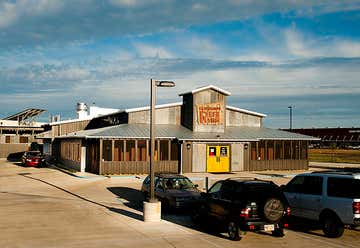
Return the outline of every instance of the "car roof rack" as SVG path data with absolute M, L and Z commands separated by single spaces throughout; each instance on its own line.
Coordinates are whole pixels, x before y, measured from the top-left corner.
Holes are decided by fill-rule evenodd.
M 343 169 L 333 170 L 319 171 L 315 171 L 310 174 L 330 174 L 347 175 L 351 175 L 360 174 L 360 169 L 358 168 L 352 168 L 350 169 Z

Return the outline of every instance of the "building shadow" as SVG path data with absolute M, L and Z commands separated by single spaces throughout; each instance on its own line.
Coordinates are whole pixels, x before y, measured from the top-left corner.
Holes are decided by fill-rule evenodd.
M 18 175 L 22 176 L 29 179 L 41 182 L 45 184 L 55 188 L 66 193 L 75 197 L 81 200 L 107 209 L 111 211 L 134 219 L 141 220 L 143 219 L 142 215 L 137 214 L 123 209 L 115 208 L 111 206 L 108 206 L 104 204 L 94 201 L 85 197 L 79 195 L 75 193 L 56 185 L 48 182 L 44 180 L 32 177 L 30 173 L 19 173 Z
M 209 225 L 197 225 L 192 221 L 191 214 L 192 208 L 179 209 L 167 208 L 162 205 L 161 214 L 161 219 L 184 227 L 192 229 L 197 231 L 215 236 L 226 239 L 229 238 L 225 235 L 221 234 L 218 229 L 210 228 L 208 229 Z M 143 203 L 146 199 L 141 191 L 139 190 L 127 187 L 108 187 L 107 189 L 115 195 L 117 196 L 118 200 L 128 207 L 138 211 L 143 211 Z

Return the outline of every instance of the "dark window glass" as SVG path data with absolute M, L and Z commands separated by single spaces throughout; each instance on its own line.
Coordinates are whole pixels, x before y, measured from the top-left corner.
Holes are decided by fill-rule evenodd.
M 307 141 L 301 141 L 301 159 L 303 160 L 307 160 L 308 158 L 308 152 Z
M 135 141 L 133 140 L 127 140 L 126 143 L 126 161 L 135 161 Z
M 299 158 L 299 149 L 300 151 L 299 142 L 297 141 L 292 141 L 292 159 L 294 160 L 298 160 Z
M 116 140 L 114 144 L 114 161 L 124 161 L 124 141 L 122 140 Z
M 221 199 L 223 200 L 227 200 L 229 201 L 233 199 L 234 195 L 235 188 L 234 187 L 233 183 L 227 182 L 228 183 L 224 183 L 221 189 Z
M 163 189 L 163 178 L 159 178 L 156 182 L 155 184 L 155 188 L 159 189 Z
M 252 142 L 250 143 L 251 151 L 251 160 L 257 160 L 257 153 L 256 142 Z
M 137 143 L 137 161 L 146 161 L 146 140 L 139 140 Z
M 177 143 L 173 142 L 172 144 L 171 142 L 171 160 L 179 160 L 178 155 L 179 157 L 179 155 L 178 151 L 179 147 Z
M 112 141 L 110 140 L 103 140 L 103 159 L 106 161 L 112 161 Z
M 286 192 L 295 193 L 299 193 L 303 192 L 303 187 L 305 179 L 305 177 L 303 176 L 297 176 L 294 178 L 286 185 L 285 190 Z
M 284 158 L 283 157 L 283 142 L 281 141 L 276 141 L 275 144 L 275 158 L 276 160 Z
M 337 178 L 329 177 L 328 179 L 327 192 L 328 196 L 338 197 L 351 198 L 360 198 L 360 179 L 344 178 Z
M 160 140 L 160 160 L 163 161 L 169 160 L 169 141 L 167 140 Z
M 215 184 L 209 189 L 208 193 L 209 193 L 211 198 L 216 199 L 220 198 L 219 197 L 220 191 L 222 186 L 222 182 L 219 182 Z
M 20 136 L 20 143 L 28 143 L 28 137 Z
M 272 141 L 267 141 L 267 160 L 274 160 L 274 142 Z
M 313 176 L 307 176 L 309 177 L 305 177 L 304 192 L 306 194 L 319 195 L 323 194 L 322 193 L 323 177 Z
M 265 160 L 266 156 L 265 155 L 265 141 L 260 141 L 258 144 L 259 153 L 258 156 L 259 156 L 258 159 L 261 160 Z
M 285 141 L 284 144 L 284 159 L 291 159 L 291 142 L 289 141 Z

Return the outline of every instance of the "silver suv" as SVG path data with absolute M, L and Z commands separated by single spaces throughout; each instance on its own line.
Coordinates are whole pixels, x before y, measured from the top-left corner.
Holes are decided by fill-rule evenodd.
M 282 187 L 291 209 L 291 215 L 312 220 L 319 221 L 326 236 L 334 238 L 342 236 L 344 229 L 344 225 L 349 225 L 355 227 L 360 225 L 360 173 L 341 171 L 325 171 L 321 172 L 317 172 L 300 174 L 294 177 L 287 185 Z

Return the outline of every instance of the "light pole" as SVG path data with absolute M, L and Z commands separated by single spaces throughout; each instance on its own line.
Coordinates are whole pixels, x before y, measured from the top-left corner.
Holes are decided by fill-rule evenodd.
M 292 109 L 293 107 L 292 106 L 288 106 L 289 110 L 289 122 L 290 130 L 292 130 Z
M 150 103 L 150 197 L 149 202 L 144 202 L 144 221 L 160 221 L 161 217 L 161 203 L 156 200 L 155 196 L 155 189 L 154 162 L 155 140 L 155 115 L 156 93 L 156 87 L 174 87 L 175 83 L 171 81 L 160 81 L 151 79 Z

